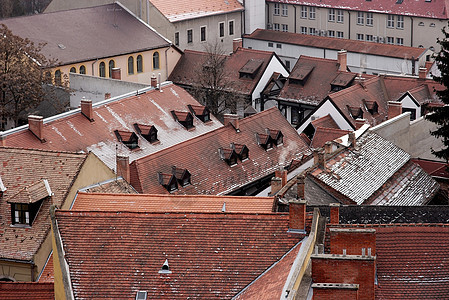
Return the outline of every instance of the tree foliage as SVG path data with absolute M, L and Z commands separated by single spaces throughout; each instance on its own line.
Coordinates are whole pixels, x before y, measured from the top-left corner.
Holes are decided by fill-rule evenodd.
M 24 39 L 13 34 L 3 23 L 0 27 L 0 117 L 2 117 L 3 122 L 8 119 L 13 121 L 16 126 L 18 123 L 20 113 L 30 108 L 35 107 L 43 100 L 45 95 L 43 85 L 45 82 L 49 83 L 50 78 L 44 78 L 44 67 L 50 64 L 41 52 L 43 44 L 36 45 L 28 39 Z
M 437 43 L 441 46 L 440 50 L 434 57 L 441 75 L 433 76 L 433 79 L 437 82 L 443 85 L 445 89 L 436 91 L 437 95 L 445 105 L 432 108 L 430 113 L 425 116 L 426 119 L 437 124 L 438 128 L 434 131 L 431 132 L 432 135 L 442 140 L 444 147 L 439 150 L 432 149 L 432 153 L 437 157 L 448 161 L 449 157 L 449 34 L 444 27 L 443 29 L 444 39 L 437 38 Z

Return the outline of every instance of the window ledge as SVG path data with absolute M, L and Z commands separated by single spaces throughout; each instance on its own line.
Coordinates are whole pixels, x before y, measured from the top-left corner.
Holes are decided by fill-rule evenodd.
M 23 224 L 11 224 L 10 227 L 15 228 L 31 228 L 31 225 Z

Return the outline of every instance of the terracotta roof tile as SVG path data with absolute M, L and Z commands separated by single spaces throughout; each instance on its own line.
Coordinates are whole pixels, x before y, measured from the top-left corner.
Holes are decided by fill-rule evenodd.
M 337 124 L 334 120 L 330 114 L 327 115 L 311 121 L 311 124 L 316 128 L 320 127 L 324 128 L 339 129 L 338 125 Z
M 42 283 L 49 282 L 54 283 L 54 271 L 53 258 L 53 254 L 50 254 L 50 256 L 38 280 L 38 282 Z
M 48 190 L 44 180 L 40 180 L 35 183 L 25 187 L 14 195 L 10 195 L 6 201 L 9 203 L 16 203 L 31 204 L 43 199 L 52 195 L 51 191 Z M 48 180 L 47 183 L 48 185 Z
M 165 213 L 159 214 L 137 213 L 57 211 L 56 216 L 68 265 L 75 297 L 80 298 L 104 297 L 134 299 L 138 290 L 148 291 L 148 299 L 184 299 L 189 298 L 216 299 L 229 299 L 254 280 L 303 239 L 303 235 L 288 233 L 288 214 L 209 214 Z M 171 274 L 162 274 L 158 272 L 167 259 Z
M 5 300 L 54 300 L 54 284 L 52 283 L 21 282 L 11 282 L 5 283 L 0 282 L 0 299 Z
M 237 188 L 273 173 L 278 167 L 280 162 L 287 164 L 294 158 L 300 159 L 304 155 L 310 155 L 311 151 L 304 141 L 282 115 L 277 108 L 273 108 L 240 120 L 238 133 L 230 124 L 198 137 L 171 147 L 135 161 L 131 165 L 131 183 L 139 192 L 163 194 L 168 192 L 157 180 L 157 172 L 171 174 L 172 166 L 187 169 L 191 175 L 191 184 L 185 187 L 179 188 L 176 193 L 183 194 L 226 194 Z M 220 158 L 219 149 L 229 149 L 231 144 L 245 144 L 249 151 L 249 159 L 242 161 L 238 160 L 236 165 L 230 166 Z M 267 128 L 280 130 L 284 136 L 282 145 L 276 146 L 267 151 L 257 144 L 256 133 L 265 134 Z
M 329 141 L 331 141 L 349 133 L 349 131 L 345 130 L 330 128 L 321 127 L 317 127 L 313 136 L 311 144 L 311 148 L 320 148 L 324 147 L 325 143 Z
M 417 164 L 426 171 L 429 175 L 434 176 L 446 178 L 449 178 L 449 173 L 447 169 L 447 164 L 443 162 L 426 160 L 417 158 L 419 159 L 412 159 L 413 162 Z
M 111 180 L 95 184 L 96 185 L 89 186 L 80 190 L 81 191 L 88 193 L 113 193 L 130 194 L 134 194 L 138 192 L 127 182 L 123 179 L 122 178 L 118 178 L 118 179 Z

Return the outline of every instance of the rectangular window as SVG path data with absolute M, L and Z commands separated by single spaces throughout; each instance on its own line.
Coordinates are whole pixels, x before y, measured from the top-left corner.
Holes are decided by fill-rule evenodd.
M 276 23 L 272 24 L 274 25 L 274 30 L 276 31 L 280 31 L 280 24 Z
M 28 204 L 12 204 L 12 206 L 14 217 L 13 224 L 21 224 L 30 225 L 29 206 Z
M 229 35 L 234 35 L 234 21 L 232 20 L 230 21 L 229 22 Z
M 219 25 L 219 37 L 224 37 L 224 22 L 220 22 Z
M 274 15 L 280 15 L 280 5 L 279 3 L 275 3 L 274 6 Z
M 286 60 L 285 63 L 287 69 L 290 70 L 291 64 L 290 66 L 290 61 Z
M 364 25 L 364 12 L 357 12 L 357 25 Z
M 307 18 L 308 12 L 307 6 L 301 6 L 301 18 L 305 18 L 303 19 Z
M 176 46 L 179 46 L 179 32 L 175 32 L 175 35 L 174 42 Z
M 394 44 L 394 37 L 387 37 L 387 44 Z
M 314 28 L 309 28 L 309 34 L 311 35 L 315 35 L 316 33 L 316 29 Z
M 405 45 L 404 44 L 403 38 L 396 38 L 396 44 L 401 46 Z
M 387 20 L 387 28 L 394 28 L 394 15 L 388 15 Z
M 187 43 L 192 43 L 193 41 L 193 31 L 194 30 L 190 29 L 188 30 L 187 31 Z
M 273 42 L 268 42 L 268 47 L 273 47 Z
M 314 20 L 316 17 L 316 11 L 315 7 L 310 7 L 309 10 L 309 19 Z
M 206 26 L 202 26 L 201 28 L 200 26 L 200 41 L 202 42 L 206 41 Z
M 373 26 L 373 13 L 369 12 L 367 13 L 366 14 L 366 26 Z
M 331 8 L 333 9 L 329 9 L 328 12 L 328 21 L 331 22 L 335 22 L 335 9 Z
M 337 38 L 344 38 L 344 33 L 341 31 L 337 31 Z
M 334 38 L 335 36 L 335 31 L 333 30 L 328 30 L 328 37 L 330 37 Z
M 286 4 L 282 4 L 282 16 L 288 16 L 288 5 Z
M 276 45 L 276 49 L 277 48 L 281 49 L 282 48 L 282 44 L 277 43 Z
M 366 37 L 366 41 L 373 42 L 373 35 L 367 34 Z
M 282 24 L 282 31 L 284 32 L 288 32 L 288 25 L 286 24 Z
M 342 23 L 344 22 L 344 11 L 340 10 L 337 10 L 337 22 Z
M 301 26 L 300 28 L 301 34 L 307 34 L 307 30 L 308 32 L 307 27 Z
M 361 34 L 357 33 L 357 40 L 362 41 L 364 40 L 364 34 Z
M 397 16 L 397 28 L 400 29 L 404 29 L 404 16 Z

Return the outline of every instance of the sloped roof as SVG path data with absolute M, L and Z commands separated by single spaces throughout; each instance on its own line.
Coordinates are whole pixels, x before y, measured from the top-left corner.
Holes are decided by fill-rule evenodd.
M 417 99 L 423 99 L 420 101 L 428 100 L 432 100 L 432 102 L 437 102 L 439 101 L 435 95 L 435 90 L 439 90 L 444 89 L 444 86 L 430 79 L 421 80 L 421 79 L 410 77 L 394 76 L 390 76 L 386 75 L 388 76 L 383 76 L 383 80 L 391 100 L 396 101 L 407 91 L 411 92 L 415 98 L 416 95 Z
M 302 239 L 304 235 L 288 233 L 288 215 L 284 214 L 168 213 L 133 213 L 57 211 L 56 216 L 69 269 L 75 298 L 88 298 L 101 297 L 134 299 L 137 291 L 147 291 L 149 299 L 184 299 L 188 298 L 217 299 L 229 299 L 258 277 L 265 270 L 276 262 Z M 170 274 L 158 274 L 166 260 L 168 261 Z
M 223 69 L 225 80 L 227 90 L 232 91 L 246 95 L 251 95 L 264 72 L 268 64 L 275 55 L 274 52 L 265 51 L 242 48 L 238 48 L 237 51 L 226 57 L 224 61 Z M 201 72 L 203 65 L 207 64 L 208 55 L 211 55 L 206 52 L 202 52 L 190 50 L 185 50 L 183 54 L 168 79 L 179 85 L 188 86 L 199 86 L 201 78 L 197 75 Z M 254 62 L 258 61 L 261 65 L 254 74 L 254 78 L 240 78 L 239 70 L 252 61 L 251 66 Z
M 137 193 L 131 185 L 122 178 L 118 178 L 118 179 L 109 180 L 104 182 L 101 182 L 97 184 L 90 186 L 87 187 L 80 190 L 86 193 L 114 193 L 129 194 L 133 194 Z
M 445 178 L 449 178 L 449 173 L 447 169 L 448 165 L 446 163 L 437 161 L 433 161 L 417 158 L 419 159 L 412 159 L 413 162 L 417 164 L 426 171 L 429 175 L 439 177 Z
M 5 19 L 0 21 L 4 24 L 16 35 L 27 38 L 36 43 L 46 43 L 42 51 L 47 59 L 58 59 L 57 64 L 67 64 L 110 57 L 170 46 L 170 42 L 165 39 L 143 22 L 131 14 L 118 3 L 92 7 L 84 8 Z M 101 44 L 97 41 L 101 36 Z
M 209 16 L 214 15 L 227 13 L 241 11 L 244 9 L 241 3 L 236 0 L 198 0 L 190 1 L 176 0 L 172 1 L 154 0 L 149 0 L 170 22 L 174 22 Z
M 43 133 L 46 143 L 41 143 L 28 128 L 27 124 L 19 129 L 13 129 L 3 133 L 4 144 L 9 146 L 64 151 L 93 151 L 110 169 L 115 169 L 116 153 L 129 157 L 130 162 L 136 159 L 168 147 L 222 126 L 222 125 L 215 117 L 211 116 L 212 122 L 205 123 L 194 117 L 193 123 L 196 129 L 187 131 L 180 123 L 176 122 L 170 113 L 173 109 L 188 112 L 187 104 L 199 105 L 197 101 L 183 89 L 173 84 L 163 85 L 162 92 L 153 89 L 141 94 L 124 98 L 119 97 L 101 102 L 93 105 L 93 114 L 94 122 L 90 122 L 85 116 L 81 114 L 79 109 L 44 120 Z M 153 125 L 157 128 L 159 143 L 151 143 L 139 136 L 139 148 L 135 150 L 130 149 L 119 141 L 113 131 L 118 130 L 135 132 L 134 123 Z
M 347 130 L 343 130 L 339 129 L 322 127 L 321 126 L 316 128 L 314 135 L 311 142 L 311 148 L 320 148 L 324 147 L 325 143 L 329 141 L 331 141 L 349 133 L 349 131 Z
M 422 85 L 420 86 L 419 86 L 410 90 L 409 93 L 411 94 L 415 101 L 416 101 L 421 105 L 432 101 L 433 102 L 436 100 L 431 94 L 429 90 L 429 86 L 427 85 Z
M 326 163 L 324 168 L 316 167 L 308 174 L 321 186 L 336 197 L 344 202 L 351 201 L 356 204 L 405 205 L 422 205 L 431 200 L 439 188 L 438 184 L 420 168 L 410 162 L 410 155 L 390 142 L 373 133 L 368 131 L 356 140 L 357 148 L 349 147 L 330 158 Z
M 237 188 L 273 173 L 281 163 L 287 165 L 295 158 L 300 159 L 312 153 L 307 145 L 276 107 L 275 107 L 240 120 L 238 133 L 233 126 L 229 124 L 210 132 L 153 154 L 134 161 L 131 165 L 131 184 L 140 192 L 146 193 L 165 194 L 169 192 L 157 181 L 157 172 L 171 174 L 172 166 L 187 169 L 191 175 L 191 184 L 184 187 L 180 187 L 176 193 L 183 194 L 209 194 L 213 195 L 229 193 Z M 236 165 L 230 166 L 220 158 L 219 148 L 229 148 L 231 143 L 246 145 L 249 150 L 249 159 L 242 161 L 238 160 Z M 275 130 L 281 130 L 283 134 L 283 144 L 266 151 L 257 142 L 256 133 L 265 134 L 267 128 Z
M 51 253 L 46 264 L 45 265 L 41 273 L 39 279 L 38 277 L 38 282 L 42 283 L 49 282 L 54 283 L 54 271 L 53 258 L 53 254 Z
M 335 121 L 329 113 L 328 115 L 321 117 L 311 121 L 311 124 L 316 128 L 321 127 L 326 128 L 339 129 L 339 128 Z
M 47 186 L 44 180 L 40 180 L 30 185 L 25 187 L 19 191 L 15 195 L 11 195 L 7 200 L 8 203 L 18 203 L 29 204 L 37 202 L 43 199 L 52 195 L 51 191 Z
M 345 85 L 350 85 L 357 74 L 350 72 L 344 72 L 338 71 L 339 67 L 337 60 L 317 58 L 301 55 L 293 68 L 289 78 L 297 79 L 302 81 L 301 83 L 297 83 L 287 80 L 282 89 L 278 97 L 279 100 L 297 101 L 303 103 L 314 105 L 318 105 L 331 91 L 331 85 L 337 80 L 341 86 L 344 84 L 340 82 L 344 79 Z M 304 76 L 305 73 L 308 77 Z
M 0 253 L 1 258 L 30 261 L 40 246 L 50 229 L 50 222 L 49 209 L 51 204 L 61 206 L 68 190 L 76 177 L 88 154 L 80 154 L 38 150 L 30 150 L 0 147 L 0 161 L 2 161 L 2 167 L 0 170 L 0 175 L 4 184 L 7 189 L 4 193 L 2 201 L 0 201 L 1 234 L 0 239 L 1 246 Z M 11 204 L 5 201 L 22 189 L 37 182 L 42 182 L 42 179 L 47 179 L 51 190 L 54 194 L 51 199 L 44 200 L 40 209 L 31 226 L 26 228 L 12 227 L 11 212 Z
M 121 194 L 99 193 L 87 193 L 79 192 L 72 209 L 80 211 L 86 210 L 95 211 L 116 211 L 139 212 L 213 212 L 218 213 L 223 212 L 223 207 L 226 213 L 234 212 L 247 213 L 269 213 L 273 211 L 274 197 L 253 197 L 221 196 L 199 195 L 169 195 L 139 194 Z
M 390 1 L 384 0 L 369 2 L 371 1 L 359 0 L 322 0 L 324 1 L 316 0 L 307 1 L 303 0 L 266 0 L 269 2 L 294 4 L 297 5 L 302 5 L 349 10 L 370 12 L 390 14 L 412 16 L 416 16 L 428 18 L 443 19 L 448 19 L 448 3 L 446 0 L 442 1 L 428 1 L 424 0 L 416 1 L 409 0 L 397 1 Z
M 54 283 L 21 282 L 0 282 L 0 299 L 5 300 L 54 300 Z
M 406 59 L 419 58 L 428 50 L 423 48 L 401 46 L 369 42 L 346 39 L 316 36 L 310 35 L 261 29 L 256 29 L 252 34 L 243 36 L 247 38 L 296 45 L 300 45 L 310 47 L 330 49 L 338 51 L 344 49 L 350 52 L 377 55 L 385 57 L 389 57 Z

